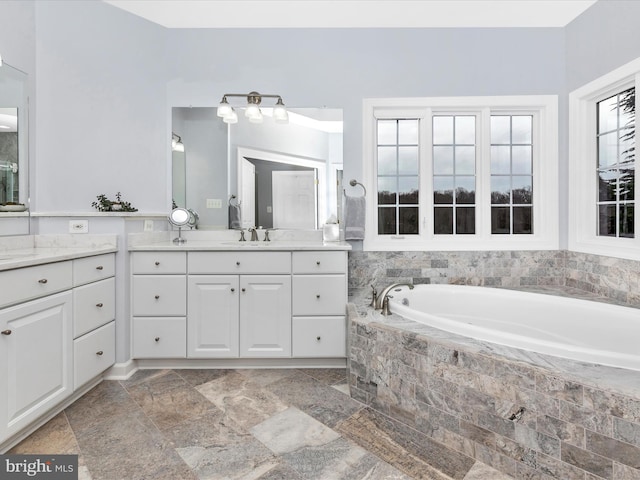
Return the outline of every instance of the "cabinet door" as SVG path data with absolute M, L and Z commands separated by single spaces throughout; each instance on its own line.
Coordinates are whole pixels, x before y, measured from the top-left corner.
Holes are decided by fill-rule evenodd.
M 72 341 L 71 292 L 64 292 L 9 308 L 0 311 L 0 412 L 0 441 L 15 433 L 71 394 L 73 387 Z
M 134 316 L 184 316 L 186 313 L 186 277 L 183 275 L 133 275 L 133 287 L 132 310 Z
M 290 357 L 291 353 L 291 277 L 283 275 L 243 275 L 240 279 L 240 355 L 244 357 Z
M 198 275 L 189 277 L 188 284 L 188 316 L 187 339 L 187 357 L 237 357 L 239 353 L 239 277 L 235 275 Z

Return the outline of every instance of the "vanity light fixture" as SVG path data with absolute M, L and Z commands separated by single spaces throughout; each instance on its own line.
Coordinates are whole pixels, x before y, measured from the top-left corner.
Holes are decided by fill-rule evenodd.
M 281 96 L 270 94 L 263 94 L 253 91 L 247 94 L 224 94 L 220 103 L 217 109 L 217 116 L 222 117 L 223 121 L 227 123 L 237 123 L 238 118 L 234 108 L 228 102 L 228 97 L 241 97 L 246 98 L 247 103 L 245 115 L 251 123 L 261 123 L 263 120 L 263 114 L 260 108 L 260 104 L 264 98 L 270 98 L 277 99 L 275 106 L 273 108 L 273 117 L 277 123 L 288 123 L 288 114 Z
M 184 149 L 184 145 L 181 140 L 180 136 L 172 132 L 172 151 L 182 152 L 186 151 Z

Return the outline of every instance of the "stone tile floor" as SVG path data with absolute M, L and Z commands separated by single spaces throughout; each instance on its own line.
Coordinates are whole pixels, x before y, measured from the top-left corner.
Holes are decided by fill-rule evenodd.
M 241 370 L 141 370 L 125 381 L 104 381 L 8 452 L 27 454 L 79 454 L 79 479 L 131 480 L 244 479 L 276 480 L 337 479 L 398 480 L 403 479 L 455 480 L 506 480 L 510 478 L 472 459 L 445 447 L 401 423 L 377 412 L 350 398 L 344 369 L 245 369 Z

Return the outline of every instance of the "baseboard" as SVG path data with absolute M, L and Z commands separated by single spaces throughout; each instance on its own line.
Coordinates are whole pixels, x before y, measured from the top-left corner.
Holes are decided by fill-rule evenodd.
M 200 368 L 221 369 L 254 369 L 277 368 L 346 368 L 346 358 L 298 358 L 294 359 L 290 358 L 259 358 L 253 359 L 249 358 L 235 359 L 137 359 L 137 368 L 142 369 L 196 369 Z
M 132 375 L 139 369 L 137 360 L 131 359 L 126 362 L 114 364 L 110 369 L 103 373 L 103 380 L 126 380 Z

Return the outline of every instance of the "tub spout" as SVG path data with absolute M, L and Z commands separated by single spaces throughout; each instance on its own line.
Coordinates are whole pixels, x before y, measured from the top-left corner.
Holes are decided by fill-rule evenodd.
M 383 308 L 388 295 L 392 290 L 399 287 L 406 286 L 410 289 L 414 288 L 414 284 L 402 283 L 394 283 L 384 288 L 377 298 L 376 309 L 383 309 L 383 314 L 388 315 L 390 314 L 388 307 L 388 299 L 387 302 L 387 308 L 385 309 Z

